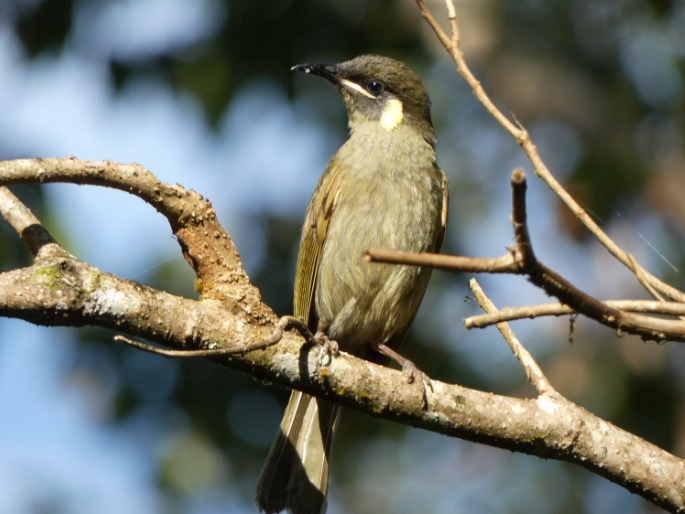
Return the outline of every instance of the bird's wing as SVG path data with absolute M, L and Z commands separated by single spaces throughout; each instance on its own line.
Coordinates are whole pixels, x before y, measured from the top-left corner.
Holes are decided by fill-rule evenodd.
M 304 319 L 312 331 L 316 331 L 318 322 L 314 313 L 314 296 L 320 260 L 327 234 L 331 217 L 335 209 L 340 192 L 340 180 L 343 170 L 334 157 L 321 177 L 310 201 L 303 227 L 295 277 L 294 298 L 294 315 Z

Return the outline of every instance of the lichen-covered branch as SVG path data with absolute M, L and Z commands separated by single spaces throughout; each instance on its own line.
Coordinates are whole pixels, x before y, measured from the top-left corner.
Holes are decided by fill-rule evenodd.
M 251 284 L 244 270 L 238 253 L 232 240 L 218 221 L 211 203 L 194 190 L 187 190 L 178 185 L 164 183 L 146 169 L 137 164 L 120 164 L 107 161 L 92 162 L 71 158 L 60 159 L 51 158 L 47 159 L 22 159 L 0 162 L 0 184 L 67 182 L 75 184 L 86 184 L 112 188 L 133 194 L 152 206 L 167 219 L 186 260 L 195 270 L 204 297 L 224 298 L 242 304 L 248 302 L 255 303 L 260 294 Z

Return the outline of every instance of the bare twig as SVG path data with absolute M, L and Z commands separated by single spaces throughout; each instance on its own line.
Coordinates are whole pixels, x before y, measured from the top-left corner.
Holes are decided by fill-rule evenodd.
M 529 380 L 540 394 L 557 394 L 533 357 L 520 342 L 506 322 L 499 322 L 496 326 L 514 354 L 521 364 L 524 369 Z M 483 310 L 489 314 L 494 314 L 498 311 L 492 302 L 486 295 L 481 287 L 475 279 L 471 279 L 469 285 L 476 299 Z
M 479 258 L 426 253 L 415 253 L 406 251 L 379 249 L 375 248 L 364 251 L 364 259 L 369 262 L 378 262 L 398 264 L 405 264 L 450 270 L 478 273 L 517 273 L 517 266 L 513 257 L 508 254 L 498 258 Z
M 313 344 L 317 341 L 302 319 L 292 316 L 283 316 L 278 321 L 271 336 L 265 340 L 229 348 L 210 343 L 208 348 L 179 350 L 166 348 L 135 340 L 120 334 L 114 336 L 114 340 L 135 348 L 154 354 L 174 358 L 204 358 L 235 355 L 243 355 L 250 352 L 261 350 L 265 350 L 281 341 L 287 329 L 291 327 L 296 329 L 305 339 L 306 343 Z
M 459 45 L 459 29 L 455 10 L 452 0 L 445 0 L 452 34 L 451 38 L 444 32 L 426 5 L 423 0 L 415 0 L 421 13 L 435 33 L 454 61 L 458 72 L 470 86 L 474 94 L 492 116 L 505 128 L 521 147 L 533 166 L 536 175 L 540 177 L 553 192 L 611 254 L 632 271 L 638 271 L 643 279 L 640 283 L 646 283 L 656 290 L 674 300 L 685 303 L 685 293 L 664 282 L 637 264 L 631 262 L 629 257 L 594 221 L 591 217 L 573 198 L 554 177 L 542 160 L 526 129 L 518 120 L 512 121 L 502 113 L 490 99 L 467 65 L 464 55 Z
M 473 74 L 467 64 L 459 45 L 460 35 L 458 28 L 456 10 L 453 4 L 448 0 L 448 11 L 454 15 L 449 18 L 452 35 L 450 37 L 444 32 L 435 18 L 425 4 L 423 0 L 415 0 L 423 16 L 434 31 L 442 44 L 449 52 L 456 64 L 458 72 L 465 80 L 472 89 L 474 93 L 491 115 L 513 135 L 519 133 L 521 129 L 512 123 L 494 104 L 489 98 L 482 87 L 480 83 Z
M 504 308 L 490 314 L 475 315 L 464 319 L 464 324 L 467 329 L 476 328 L 483 328 L 504 321 L 511 321 L 523 319 L 531 319 L 546 316 L 558 316 L 575 314 L 574 309 L 561 303 L 546 304 Z M 685 316 L 685 304 L 672 302 L 664 302 L 644 300 L 604 300 L 604 305 L 628 312 L 635 312 L 670 315 Z

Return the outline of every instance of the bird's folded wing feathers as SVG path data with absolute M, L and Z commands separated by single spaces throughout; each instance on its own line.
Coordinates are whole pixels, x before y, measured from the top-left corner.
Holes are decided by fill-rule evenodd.
M 313 332 L 317 330 L 314 309 L 314 297 L 320 259 L 326 239 L 331 217 L 335 209 L 340 192 L 340 178 L 342 174 L 342 168 L 333 159 L 322 176 L 314 192 L 308 208 L 302 233 L 295 280 L 294 295 L 294 315 L 303 318 Z

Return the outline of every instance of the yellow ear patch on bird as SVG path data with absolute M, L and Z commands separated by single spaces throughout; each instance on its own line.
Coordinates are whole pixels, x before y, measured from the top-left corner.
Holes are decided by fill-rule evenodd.
M 403 106 L 401 101 L 395 98 L 389 98 L 387 101 L 380 118 L 380 123 L 386 130 L 390 131 L 399 126 L 403 119 Z
M 358 84 L 352 81 L 345 79 L 341 79 L 340 84 L 347 88 L 352 90 L 367 97 L 371 99 L 377 98 L 371 94 Z

